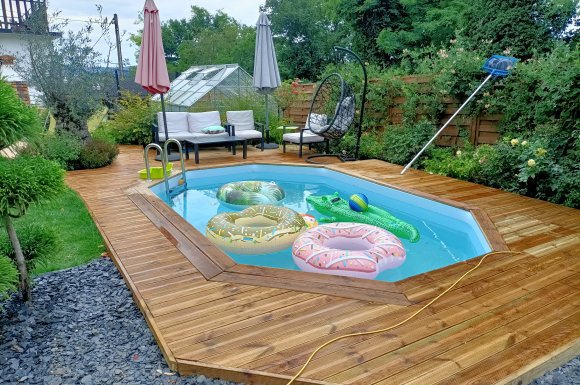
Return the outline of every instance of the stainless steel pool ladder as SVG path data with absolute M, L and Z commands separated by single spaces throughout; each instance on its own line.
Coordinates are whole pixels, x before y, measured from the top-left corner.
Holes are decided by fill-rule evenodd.
M 166 193 L 170 197 L 172 192 L 178 189 L 170 189 L 169 186 L 167 170 L 168 156 L 167 157 L 169 143 L 174 143 L 177 145 L 181 164 L 181 176 L 178 182 L 179 189 L 180 191 L 187 188 L 186 170 L 181 143 L 175 139 L 171 138 L 164 142 L 163 148 L 159 145 L 155 143 L 151 143 L 146 146 L 144 150 L 144 158 L 147 175 L 147 180 L 151 180 L 150 166 L 148 156 L 148 151 L 152 148 L 156 149 L 159 152 L 162 164 L 162 170 Z

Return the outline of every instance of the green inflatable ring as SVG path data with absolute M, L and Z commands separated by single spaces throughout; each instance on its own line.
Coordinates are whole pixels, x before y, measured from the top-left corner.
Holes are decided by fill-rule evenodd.
M 217 192 L 217 198 L 221 201 L 233 205 L 241 206 L 264 205 L 276 205 L 280 203 L 285 196 L 285 191 L 274 182 L 252 181 L 241 181 L 239 182 L 233 182 L 222 185 Z

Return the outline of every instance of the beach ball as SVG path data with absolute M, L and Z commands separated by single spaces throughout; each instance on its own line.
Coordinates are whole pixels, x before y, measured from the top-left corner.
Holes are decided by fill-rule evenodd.
M 303 218 L 305 222 L 309 229 L 318 226 L 318 223 L 315 217 L 309 214 L 303 213 L 301 214 L 300 214 Z
M 362 212 L 367 210 L 368 208 L 368 198 L 363 194 L 354 194 L 350 197 L 349 201 L 349 205 L 351 209 L 358 212 Z

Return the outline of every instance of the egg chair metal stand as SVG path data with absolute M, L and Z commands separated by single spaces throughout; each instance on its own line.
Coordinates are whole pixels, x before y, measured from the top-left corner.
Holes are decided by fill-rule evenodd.
M 346 154 L 318 154 L 307 157 L 305 162 L 317 164 L 322 164 L 319 159 L 325 157 L 335 157 L 344 162 L 358 160 L 359 156 L 360 143 L 366 98 L 368 80 L 365 66 L 359 56 L 349 49 L 335 46 L 333 50 L 337 59 L 341 58 L 345 61 L 348 56 L 352 57 L 361 65 L 364 82 L 360 100 L 360 113 L 356 122 L 356 97 L 352 88 L 342 77 L 339 73 L 332 73 L 322 80 L 316 91 L 312 100 L 305 128 L 315 134 L 328 139 L 340 140 L 349 130 L 354 123 L 356 130 L 356 145 L 353 157 Z

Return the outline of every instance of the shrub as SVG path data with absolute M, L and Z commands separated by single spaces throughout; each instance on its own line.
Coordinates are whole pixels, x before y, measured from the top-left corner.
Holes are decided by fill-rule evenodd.
M 35 261 L 39 258 L 48 256 L 58 250 L 59 244 L 59 239 L 55 230 L 47 227 L 35 224 L 31 224 L 20 226 L 16 224 L 16 231 L 21 245 L 22 251 L 27 262 L 29 269 L 33 267 Z M 11 243 L 5 231 L 0 238 L 0 255 L 4 255 L 14 260 L 15 254 Z
M 433 173 L 466 180 L 474 180 L 476 174 L 480 168 L 477 155 L 473 148 L 469 147 L 461 149 L 433 147 L 429 149 L 428 157 L 424 159 L 422 163 L 426 171 Z
M 91 139 L 97 139 L 106 141 L 110 143 L 117 143 L 117 138 L 110 124 L 109 125 L 107 121 L 100 124 L 96 129 L 91 132 Z
M 29 146 L 25 153 L 35 155 L 39 155 L 47 159 L 57 163 L 65 170 L 73 170 L 76 168 L 83 144 L 82 140 L 77 136 L 70 133 L 62 132 L 58 134 L 45 134 L 37 141 Z
M 78 162 L 81 169 L 86 169 L 97 168 L 109 165 L 118 154 L 118 149 L 116 144 L 100 139 L 93 139 L 88 140 L 84 145 L 80 152 Z
M 425 144 L 432 137 L 436 130 L 433 124 L 426 121 L 423 121 L 418 123 L 393 126 L 388 126 L 385 130 L 383 137 L 383 146 L 382 151 L 383 155 L 381 158 L 389 162 L 399 164 L 404 164 L 410 161 L 413 157 Z
M 10 236 L 20 276 L 20 287 L 24 301 L 30 300 L 30 293 L 27 266 L 13 222 L 13 218 L 24 216 L 31 204 L 53 198 L 63 191 L 65 187 L 64 180 L 64 171 L 54 162 L 38 157 L 19 156 L 13 159 L 7 159 L 0 157 L 0 214 L 7 232 Z
M 37 111 L 20 100 L 15 91 L 8 83 L 0 78 L 0 149 L 8 147 L 20 140 L 29 140 L 35 137 L 43 129 Z
M 17 269 L 13 262 L 5 256 L 0 254 L 0 301 L 5 299 L 13 292 L 17 290 L 19 277 Z
M 155 120 L 155 115 L 159 108 L 158 103 L 152 103 L 150 96 L 142 97 L 139 95 L 128 92 L 123 92 L 119 102 L 119 109 L 113 116 L 111 120 L 102 123 L 97 130 L 110 132 L 114 137 L 117 143 L 124 144 L 139 144 L 146 145 L 152 141 L 151 125 Z

